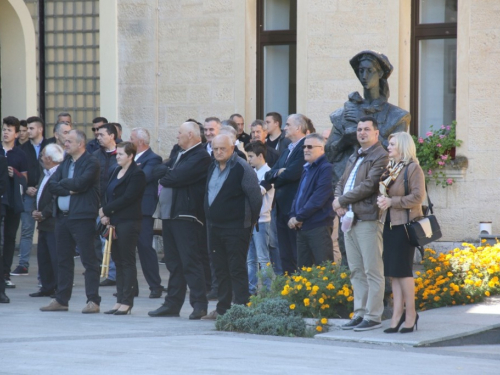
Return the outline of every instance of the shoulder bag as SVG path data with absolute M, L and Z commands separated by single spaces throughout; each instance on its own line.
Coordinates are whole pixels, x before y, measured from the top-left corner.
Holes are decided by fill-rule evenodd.
M 433 213 L 433 205 L 430 200 L 426 185 L 427 202 L 428 206 L 423 211 L 425 215 L 416 218 L 410 221 L 409 211 L 407 208 L 407 224 L 405 224 L 405 228 L 410 244 L 417 247 L 423 259 L 424 255 L 424 249 L 422 247 L 442 237 L 441 229 L 437 220 Z M 405 195 L 409 195 L 408 180 L 408 166 L 404 173 L 404 179 Z

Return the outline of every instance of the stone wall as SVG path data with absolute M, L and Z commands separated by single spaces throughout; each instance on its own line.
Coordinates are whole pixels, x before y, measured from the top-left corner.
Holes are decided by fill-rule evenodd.
M 446 189 L 431 188 L 431 197 L 435 201 L 440 221 L 445 229 L 445 240 L 470 240 L 479 238 L 479 221 L 493 221 L 493 234 L 500 234 L 500 190 L 497 186 L 500 174 L 500 156 L 497 151 L 498 143 L 495 131 L 498 126 L 498 103 L 500 103 L 500 92 L 496 86 L 500 76 L 500 40 L 500 2 L 492 0 L 479 1 L 469 0 L 462 0 L 458 2 L 457 75 L 457 137 L 465 142 L 457 151 L 457 154 L 465 155 L 469 160 L 469 166 L 465 172 L 464 178 L 458 180 L 454 186 Z
M 178 126 L 188 118 L 194 118 L 201 122 L 208 116 L 219 116 L 222 120 L 237 111 L 244 113 L 244 100 L 236 100 L 235 91 L 244 96 L 244 60 L 238 57 L 244 53 L 245 2 L 231 0 L 194 0 L 172 1 L 138 0 L 118 0 L 119 90 L 119 118 L 128 129 L 138 126 L 146 126 L 151 132 L 152 138 L 159 143 L 151 145 L 163 156 L 167 156 L 175 141 Z

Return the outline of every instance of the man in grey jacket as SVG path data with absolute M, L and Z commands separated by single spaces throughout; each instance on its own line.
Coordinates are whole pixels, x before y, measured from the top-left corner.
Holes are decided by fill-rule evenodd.
M 346 252 L 351 275 L 351 281 L 354 291 L 354 315 L 351 321 L 341 327 L 346 330 L 363 331 L 381 327 L 381 317 L 383 312 L 384 280 L 382 254 L 382 224 L 378 221 L 379 211 L 377 204 L 378 187 L 380 178 L 388 162 L 388 157 L 387 153 L 379 141 L 378 125 L 375 118 L 367 116 L 361 118 L 357 126 L 357 139 L 361 147 L 349 159 L 344 172 L 336 188 L 333 208 L 342 220 L 348 222 L 349 212 L 354 214 L 353 226 L 348 230 L 344 222 Z

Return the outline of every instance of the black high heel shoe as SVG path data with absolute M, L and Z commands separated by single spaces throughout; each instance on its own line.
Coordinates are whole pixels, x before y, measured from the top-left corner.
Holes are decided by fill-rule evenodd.
M 418 327 L 417 325 L 419 317 L 419 316 L 417 313 L 414 325 L 410 328 L 406 328 L 404 326 L 400 331 L 400 333 L 409 333 L 414 331 L 414 327 L 416 332 L 417 329 L 418 331 Z
M 384 330 L 384 333 L 395 333 L 399 331 L 399 329 L 405 320 L 405 311 L 404 311 L 396 327 L 391 327 L 387 329 Z
M 126 310 L 118 310 L 113 314 L 116 315 L 126 315 L 131 314 L 132 308 L 132 306 L 131 306 Z
M 104 314 L 114 314 L 119 310 L 117 309 L 110 309 L 112 310 L 105 311 Z

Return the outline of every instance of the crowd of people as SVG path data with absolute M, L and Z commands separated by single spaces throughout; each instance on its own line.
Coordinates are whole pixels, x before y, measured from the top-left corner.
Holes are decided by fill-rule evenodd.
M 38 230 L 37 256 L 40 287 L 31 297 L 51 297 L 50 303 L 40 311 L 68 311 L 73 287 L 75 255 L 79 256 L 84 267 L 86 303 L 81 313 L 99 313 L 101 304 L 99 287 L 116 286 L 116 303 L 104 314 L 123 315 L 131 313 L 138 290 L 136 251 L 152 298 L 160 298 L 166 290 L 163 305 L 147 314 L 152 317 L 177 317 L 184 303 L 188 286 L 192 312 L 188 319 L 215 319 L 235 304 L 246 304 L 259 288 L 269 288 L 274 274 L 290 274 L 326 261 L 342 261 L 336 243 L 337 223 L 344 234 L 347 258 L 354 290 L 354 317 L 341 328 L 361 331 L 380 327 L 384 294 L 384 276 L 391 277 L 394 297 L 394 314 L 388 331 L 412 332 L 418 320 L 414 305 L 412 266 L 414 249 L 405 237 L 404 227 L 407 213 L 410 219 L 419 216 L 425 190 L 423 174 L 415 155 L 415 144 L 406 132 L 391 135 L 387 152 L 380 142 L 377 121 L 372 117 L 361 117 L 355 133 L 361 148 L 352 155 L 338 184 L 332 185 L 332 166 L 324 151 L 329 134 L 318 134 L 309 118 L 301 114 L 290 114 L 283 125 L 281 115 L 272 111 L 262 120 L 252 121 L 247 135 L 243 116 L 234 114 L 224 121 L 210 116 L 201 123 L 191 118 L 179 126 L 176 144 L 165 161 L 150 148 L 150 134 L 146 128 L 133 128 L 128 141 L 122 140 L 122 127 L 100 116 L 93 120 L 94 139 L 88 141 L 84 132 L 73 128 L 70 113 L 61 113 L 56 121 L 53 138 L 44 138 L 44 121 L 37 116 L 21 121 L 11 115 L 3 119 L 3 137 L 0 152 L 0 193 L 2 197 L 3 253 L 0 257 L 0 302 L 9 303 L 5 288 L 15 288 L 11 276 L 28 275 L 35 226 Z M 167 287 L 162 286 L 157 255 L 153 245 L 154 219 L 161 219 L 165 262 L 169 275 Z M 100 281 L 105 236 L 113 237 L 108 277 Z M 21 229 L 19 266 L 12 270 L 18 225 Z M 218 300 L 215 311 L 208 312 L 208 300 Z

